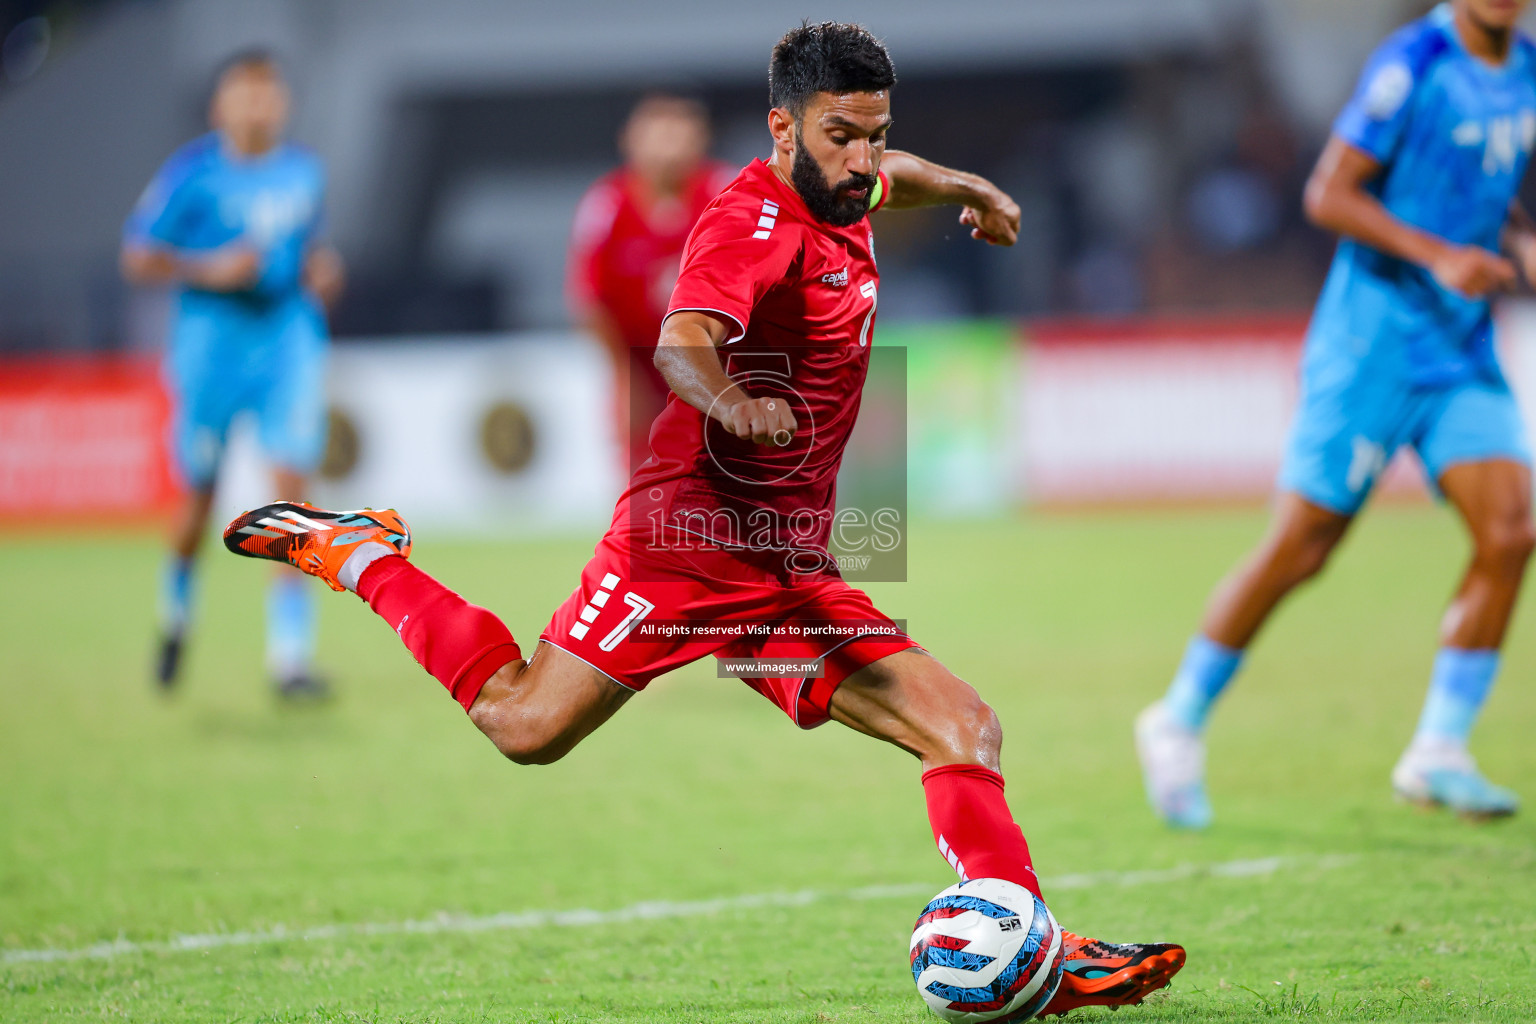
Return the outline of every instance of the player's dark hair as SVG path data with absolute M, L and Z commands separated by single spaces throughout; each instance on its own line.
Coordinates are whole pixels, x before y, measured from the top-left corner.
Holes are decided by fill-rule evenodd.
M 890 89 L 897 83 L 894 65 L 884 45 L 865 28 L 855 24 L 833 22 L 811 23 L 807 21 L 783 36 L 773 49 L 769 72 L 770 106 L 787 109 L 798 121 L 812 96 L 819 92 L 835 93 L 868 92 Z
M 708 107 L 697 94 L 680 90 L 658 90 L 649 90 L 641 96 L 632 107 L 628 116 L 631 121 L 638 117 L 654 113 L 676 113 L 694 117 L 707 123 L 709 119 Z
M 214 71 L 213 82 L 215 88 L 233 71 L 251 69 L 269 69 L 276 74 L 281 74 L 282 68 L 281 60 L 273 50 L 265 47 L 253 46 L 236 51 L 222 59 Z

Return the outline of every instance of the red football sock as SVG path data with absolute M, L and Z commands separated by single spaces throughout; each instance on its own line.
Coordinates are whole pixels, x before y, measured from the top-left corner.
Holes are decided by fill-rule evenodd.
M 469 603 L 400 556 L 393 555 L 376 559 L 358 579 L 357 594 L 393 628 L 419 663 L 445 687 L 467 712 L 486 681 L 503 666 L 523 656 L 510 631 L 492 612 Z
M 954 764 L 933 768 L 922 775 L 931 827 L 940 852 L 963 880 L 971 878 L 998 878 L 1018 884 L 1041 896 L 1040 888 L 1023 833 L 1012 817 L 1004 796 L 1004 780 L 1000 774 L 978 765 Z

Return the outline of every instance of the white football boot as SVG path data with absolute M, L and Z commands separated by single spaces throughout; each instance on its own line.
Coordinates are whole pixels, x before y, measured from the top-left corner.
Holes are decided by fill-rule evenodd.
M 1174 828 L 1203 829 L 1210 825 L 1212 814 L 1204 783 L 1205 746 L 1200 733 L 1173 719 L 1159 700 L 1141 712 L 1135 722 L 1135 740 L 1149 802 L 1158 816 Z
M 1414 740 L 1404 753 L 1392 772 L 1392 787 L 1400 799 L 1419 804 L 1443 806 L 1471 819 L 1510 816 L 1518 810 L 1519 800 L 1515 793 L 1492 783 L 1478 771 L 1475 760 L 1463 745 L 1452 740 Z

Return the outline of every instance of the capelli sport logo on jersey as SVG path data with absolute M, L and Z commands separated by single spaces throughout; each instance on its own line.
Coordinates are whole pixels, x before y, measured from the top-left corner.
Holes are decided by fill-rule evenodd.
M 849 282 L 849 272 L 846 267 L 836 272 L 822 275 L 821 282 L 836 288 L 846 287 Z

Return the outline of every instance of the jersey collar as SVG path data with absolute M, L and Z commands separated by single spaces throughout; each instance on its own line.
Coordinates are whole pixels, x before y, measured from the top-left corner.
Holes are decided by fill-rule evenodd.
M 758 158 L 748 167 L 759 176 L 770 180 L 769 188 L 776 188 L 785 199 L 780 205 L 788 203 L 802 220 L 819 228 L 831 232 L 851 230 L 867 224 L 869 215 L 849 227 L 841 227 L 821 220 L 812 213 L 794 186 L 783 180 L 765 160 Z
M 1455 23 L 1453 7 L 1447 2 L 1442 2 L 1431 11 L 1428 17 L 1445 36 L 1455 51 L 1481 71 L 1495 77 L 1502 78 L 1524 65 L 1525 57 L 1522 34 L 1518 26 L 1512 30 L 1509 52 L 1501 64 L 1493 64 L 1472 53 L 1467 47 Z

